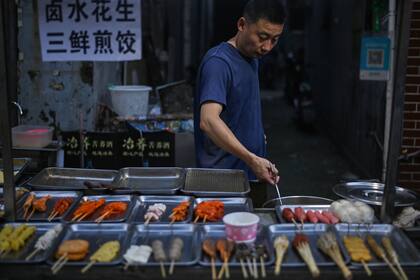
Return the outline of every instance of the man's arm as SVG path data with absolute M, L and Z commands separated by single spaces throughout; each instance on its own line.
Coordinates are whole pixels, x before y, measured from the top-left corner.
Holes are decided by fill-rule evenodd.
M 204 131 L 209 138 L 218 146 L 224 150 L 234 155 L 244 161 L 254 172 L 258 179 L 263 180 L 272 184 L 276 183 L 278 180 L 278 172 L 274 165 L 269 161 L 254 154 L 245 148 L 235 136 L 226 124 L 220 117 L 223 108 L 221 104 L 214 102 L 206 102 L 201 106 L 200 115 L 200 129 Z

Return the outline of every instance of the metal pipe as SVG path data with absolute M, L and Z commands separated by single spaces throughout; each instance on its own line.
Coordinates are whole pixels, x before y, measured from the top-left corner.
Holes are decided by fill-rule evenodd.
M 389 78 L 387 82 L 386 93 L 385 123 L 384 136 L 383 162 L 382 175 L 382 181 L 385 181 L 386 175 L 387 166 L 388 150 L 390 139 L 391 116 L 392 112 L 393 102 L 394 78 L 395 80 L 394 69 L 395 43 L 395 30 L 396 4 L 396 0 L 389 0 L 388 25 L 388 36 L 390 40 L 390 46 L 389 69 Z

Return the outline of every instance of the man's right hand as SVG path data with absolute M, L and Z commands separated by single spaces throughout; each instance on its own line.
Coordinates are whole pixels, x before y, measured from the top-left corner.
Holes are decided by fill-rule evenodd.
M 272 163 L 268 160 L 264 158 L 253 155 L 253 156 L 250 162 L 249 161 L 249 166 L 253 171 L 257 178 L 262 181 L 269 183 L 273 185 L 277 183 L 279 179 L 278 172 L 278 171 L 273 163 Z

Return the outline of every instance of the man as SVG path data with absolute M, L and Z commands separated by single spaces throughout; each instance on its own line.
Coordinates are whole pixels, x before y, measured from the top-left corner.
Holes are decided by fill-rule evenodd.
M 265 139 L 262 122 L 258 74 L 258 59 L 269 52 L 276 44 L 283 30 L 285 15 L 283 6 L 277 0 L 250 0 L 246 5 L 242 16 L 237 23 L 237 33 L 233 38 L 209 50 L 203 59 L 199 70 L 197 88 L 194 105 L 195 138 L 197 163 L 199 167 L 207 168 L 240 169 L 245 170 L 249 180 L 258 179 L 274 185 L 279 180 L 278 172 L 274 165 L 265 158 Z

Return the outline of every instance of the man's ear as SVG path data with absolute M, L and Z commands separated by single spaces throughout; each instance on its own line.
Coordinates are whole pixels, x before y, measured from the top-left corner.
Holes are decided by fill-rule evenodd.
M 238 19 L 237 23 L 237 27 L 238 31 L 244 31 L 246 24 L 246 19 L 243 17 L 242 17 Z

